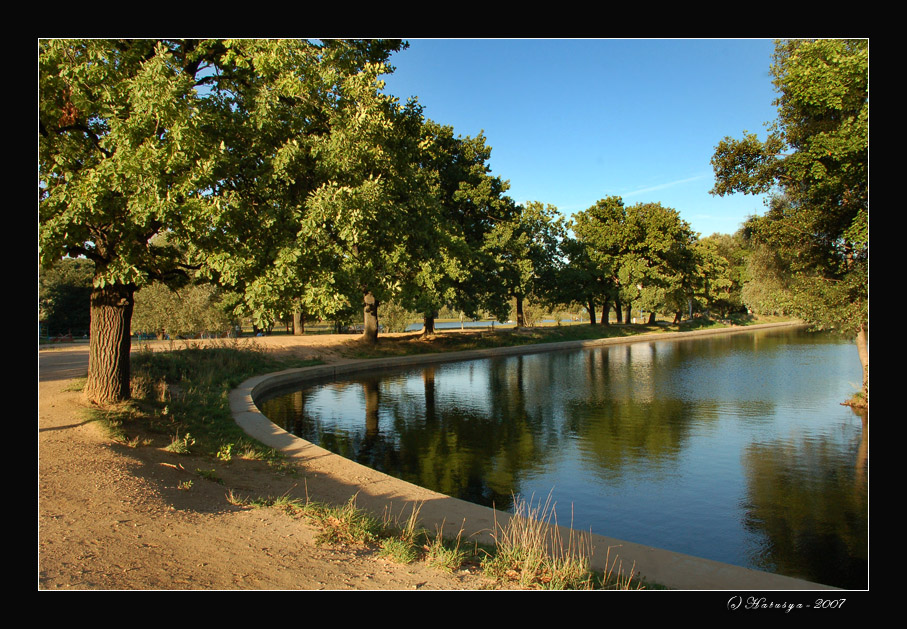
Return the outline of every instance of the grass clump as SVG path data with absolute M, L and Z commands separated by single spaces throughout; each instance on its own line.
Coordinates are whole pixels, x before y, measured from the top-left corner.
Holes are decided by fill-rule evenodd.
M 383 521 L 356 507 L 354 494 L 346 504 L 338 507 L 321 503 L 307 502 L 303 510 L 306 516 L 320 526 L 321 531 L 316 538 L 316 543 L 336 545 L 375 545 L 387 534 Z
M 461 529 L 456 538 L 452 540 L 445 539 L 439 530 L 434 537 L 425 548 L 425 561 L 430 565 L 450 573 L 460 569 L 469 560 L 469 553 L 461 547 L 463 530 Z
M 550 494 L 546 502 L 535 504 L 514 497 L 514 514 L 503 524 L 496 524 L 494 535 L 496 552 L 485 559 L 483 569 L 487 575 L 496 579 L 517 581 L 521 587 L 544 589 L 593 589 L 593 576 L 589 562 L 591 554 L 591 543 L 586 536 L 575 536 L 572 531 L 568 539 L 562 540 Z
M 380 546 L 379 555 L 397 563 L 408 564 L 415 562 L 420 556 L 420 550 L 412 541 L 401 537 L 388 537 L 381 541 Z
M 641 583 L 623 574 L 618 559 L 610 563 L 610 554 L 606 559 L 607 571 L 593 571 L 590 562 L 592 554 L 591 536 L 570 529 L 566 540 L 558 526 L 554 507 L 550 494 L 544 503 L 527 501 L 514 497 L 514 514 L 504 523 L 495 525 L 493 553 L 488 554 L 481 564 L 486 576 L 502 581 L 516 582 L 521 587 L 531 589 L 573 590 L 599 589 L 641 589 Z
M 178 433 L 173 436 L 169 445 L 165 447 L 165 450 L 172 453 L 185 455 L 190 453 L 192 445 L 195 445 L 195 440 L 188 431 L 181 438 Z

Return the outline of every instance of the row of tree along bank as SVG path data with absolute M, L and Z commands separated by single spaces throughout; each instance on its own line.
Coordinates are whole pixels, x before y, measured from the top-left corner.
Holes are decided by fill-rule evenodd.
M 380 76 L 390 71 L 389 57 L 406 46 L 399 41 L 199 40 L 46 40 L 39 47 L 40 250 L 44 312 L 54 312 L 61 295 L 49 289 L 50 269 L 66 258 L 90 262 L 91 356 L 86 393 L 93 402 L 104 403 L 129 398 L 129 344 L 135 316 L 176 296 L 176 308 L 187 313 L 220 312 L 225 320 L 206 322 L 206 329 L 248 317 L 259 330 L 290 317 L 299 332 L 307 319 L 352 322 L 360 312 L 364 342 L 376 342 L 383 307 L 421 313 L 428 334 L 445 306 L 470 319 L 484 315 L 525 325 L 527 304 L 548 309 L 582 305 L 592 325 L 607 324 L 612 309 L 618 321 L 629 322 L 632 310 L 671 314 L 675 321 L 701 311 L 724 316 L 750 307 L 760 312 L 794 314 L 853 333 L 865 331 L 868 245 L 865 128 L 867 58 L 865 42 L 781 42 L 773 69 L 779 91 L 779 121 L 768 140 L 722 141 L 715 155 L 716 193 L 778 191 L 769 214 L 752 220 L 738 235 L 700 238 L 675 210 L 656 203 L 626 204 L 611 196 L 567 220 L 553 206 L 534 201 L 518 204 L 506 195 L 508 184 L 491 173 L 485 137 L 458 137 L 452 128 L 426 119 L 415 100 L 404 104 L 384 92 Z M 818 97 L 830 74 L 842 76 L 833 95 Z M 817 67 L 821 85 L 808 78 Z

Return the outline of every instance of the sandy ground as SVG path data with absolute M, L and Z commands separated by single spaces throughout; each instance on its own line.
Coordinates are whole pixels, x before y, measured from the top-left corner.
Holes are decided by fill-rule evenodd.
M 480 575 L 465 570 L 453 575 L 423 564 L 399 565 L 379 557 L 375 551 L 356 547 L 328 547 L 315 544 L 316 531 L 310 524 L 275 508 L 261 509 L 233 506 L 227 499 L 228 490 L 251 498 L 286 495 L 305 497 L 305 476 L 278 474 L 261 462 L 239 461 L 216 465 L 222 484 L 199 477 L 198 469 L 210 470 L 215 465 L 211 460 L 167 453 L 160 444 L 131 448 L 110 441 L 96 424 L 86 421 L 85 406 L 71 378 L 84 377 L 87 369 L 87 344 L 39 351 L 38 427 L 38 589 L 132 590 L 175 589 L 232 590 L 238 589 L 317 590 L 454 590 L 487 588 L 489 584 Z M 341 359 L 330 349 L 351 336 L 268 337 L 254 341 L 306 356 L 318 356 L 328 361 Z M 179 489 L 184 481 L 193 481 L 189 489 Z

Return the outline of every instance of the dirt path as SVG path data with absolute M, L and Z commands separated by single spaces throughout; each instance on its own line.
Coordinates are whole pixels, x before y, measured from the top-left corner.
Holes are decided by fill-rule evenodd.
M 38 415 L 39 550 L 38 589 L 286 589 L 331 590 L 357 589 L 430 590 L 481 589 L 489 585 L 480 576 L 466 572 L 451 574 L 421 564 L 403 565 L 392 563 L 362 548 L 329 548 L 314 544 L 315 528 L 279 510 L 232 506 L 227 499 L 228 489 L 253 497 L 304 495 L 304 478 L 282 476 L 258 462 L 229 463 L 216 470 L 223 484 L 201 478 L 195 469 L 212 467 L 211 460 L 175 455 L 156 447 L 129 448 L 109 441 L 96 424 L 86 422 L 81 397 L 70 378 L 84 376 L 87 365 L 87 347 L 40 351 Z M 332 358 L 330 337 L 275 338 L 272 343 L 302 354 Z M 181 483 L 191 480 L 191 488 L 179 489 Z

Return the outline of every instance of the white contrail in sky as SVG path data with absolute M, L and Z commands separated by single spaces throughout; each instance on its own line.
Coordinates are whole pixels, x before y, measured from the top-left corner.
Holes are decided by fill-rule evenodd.
M 679 185 L 694 181 L 700 180 L 711 176 L 711 172 L 707 174 L 703 174 L 688 178 L 653 186 L 625 193 L 619 196 L 626 197 L 630 197 Z

